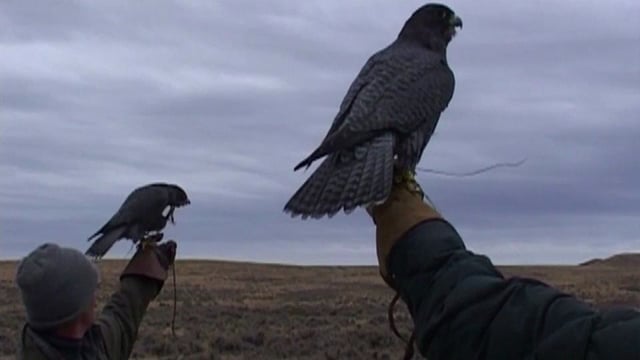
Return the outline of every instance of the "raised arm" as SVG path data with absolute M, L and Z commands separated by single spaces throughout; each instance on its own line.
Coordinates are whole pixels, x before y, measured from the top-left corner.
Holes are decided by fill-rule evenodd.
M 139 327 L 149 304 L 159 293 L 168 275 L 167 270 L 175 258 L 175 242 L 171 241 L 158 246 L 150 246 L 137 251 L 120 276 L 120 289 L 112 295 L 109 301 L 104 307 L 97 323 L 108 354 L 110 358 L 124 359 L 129 357 L 137 337 Z
M 529 358 L 552 359 L 640 359 L 640 312 L 630 309 L 602 312 L 575 298 L 541 282 L 532 279 L 518 278 L 505 279 L 486 256 L 475 254 L 468 250 L 456 230 L 422 199 L 419 193 L 412 192 L 405 182 L 396 185 L 388 202 L 374 209 L 373 217 L 377 225 L 378 254 L 383 277 L 396 290 L 407 305 L 415 324 L 415 340 L 421 354 L 432 360 L 447 359 L 522 359 Z

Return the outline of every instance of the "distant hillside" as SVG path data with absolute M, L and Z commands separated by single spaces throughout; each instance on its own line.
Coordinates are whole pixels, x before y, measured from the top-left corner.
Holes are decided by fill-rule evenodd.
M 595 258 L 579 264 L 581 266 L 614 266 L 619 267 L 636 266 L 640 266 L 640 253 L 622 253 L 603 259 Z

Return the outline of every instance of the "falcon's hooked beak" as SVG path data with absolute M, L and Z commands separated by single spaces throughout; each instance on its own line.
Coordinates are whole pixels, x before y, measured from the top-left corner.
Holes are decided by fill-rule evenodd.
M 172 224 L 174 224 L 175 226 L 174 215 L 175 207 L 171 206 L 166 216 L 166 219 L 170 220 Z
M 450 18 L 450 25 L 454 28 L 458 27 L 461 29 L 463 28 L 463 24 L 462 20 L 459 16 L 455 15 Z

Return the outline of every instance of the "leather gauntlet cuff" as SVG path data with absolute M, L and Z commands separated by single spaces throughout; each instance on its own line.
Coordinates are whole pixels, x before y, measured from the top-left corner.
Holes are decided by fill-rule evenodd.
M 391 274 L 389 274 L 388 263 L 388 258 L 392 248 L 408 231 L 421 222 L 432 219 L 442 219 L 441 215 L 424 201 L 424 195 L 418 184 L 413 181 L 402 181 L 394 183 L 392 190 L 387 200 L 382 204 L 374 207 L 371 211 L 372 219 L 376 225 L 376 247 L 380 273 L 382 277 L 390 287 L 395 288 Z
M 136 252 L 123 271 L 120 277 L 121 278 L 128 275 L 138 275 L 164 282 L 168 276 L 169 261 L 163 253 L 154 245 L 148 245 L 141 248 Z

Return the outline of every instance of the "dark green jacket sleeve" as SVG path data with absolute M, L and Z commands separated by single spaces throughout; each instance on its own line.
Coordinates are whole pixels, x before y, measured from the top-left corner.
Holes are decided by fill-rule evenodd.
M 559 359 L 599 359 L 640 360 L 640 312 L 630 309 L 598 311 L 582 301 L 538 281 L 521 278 L 505 279 L 487 257 L 469 252 L 455 229 L 445 221 L 435 220 L 421 223 L 404 236 L 390 253 L 390 269 L 395 278 L 398 290 L 414 320 L 417 346 L 422 354 L 431 360 L 454 359 Z
M 120 289 L 112 295 L 109 301 L 103 309 L 97 322 L 104 342 L 106 352 L 111 359 L 127 359 L 132 351 L 137 335 L 139 326 L 149 304 L 158 294 L 162 286 L 158 281 L 136 276 L 126 276 L 121 279 L 120 284 Z

